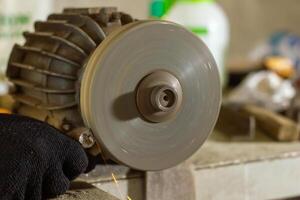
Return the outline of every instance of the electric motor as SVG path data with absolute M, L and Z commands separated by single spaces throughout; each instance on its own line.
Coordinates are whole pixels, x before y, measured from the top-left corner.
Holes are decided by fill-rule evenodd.
M 7 74 L 10 80 L 16 87 L 12 94 L 17 103 L 15 112 L 24 115 L 32 117 L 48 123 L 76 139 L 87 149 L 94 149 L 100 147 L 102 154 L 115 161 L 133 168 L 141 170 L 158 170 L 171 167 L 183 161 L 193 154 L 205 141 L 215 125 L 220 106 L 221 90 L 217 67 L 209 50 L 199 38 L 181 26 L 171 22 L 154 20 L 134 20 L 130 15 L 120 12 L 115 8 L 85 8 L 81 9 L 65 9 L 62 13 L 50 15 L 46 21 L 39 21 L 35 23 L 35 31 L 23 33 L 26 40 L 25 45 L 15 45 L 12 51 L 8 66 Z

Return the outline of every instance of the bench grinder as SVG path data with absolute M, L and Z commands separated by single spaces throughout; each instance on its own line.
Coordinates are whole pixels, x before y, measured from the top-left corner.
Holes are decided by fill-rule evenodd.
M 8 65 L 7 75 L 15 87 L 11 94 L 17 102 L 15 112 L 19 114 L 29 116 L 46 122 L 79 141 L 83 147 L 91 151 L 100 148 L 102 153 L 105 157 L 138 170 L 158 170 L 172 167 L 188 158 L 203 144 L 214 127 L 220 107 L 221 89 L 217 67 L 215 62 L 209 50 L 199 38 L 181 26 L 167 21 L 148 20 L 140 21 L 133 19 L 130 15 L 120 12 L 115 8 L 87 8 L 82 9 L 65 9 L 62 13 L 50 15 L 46 21 L 39 21 L 34 24 L 35 32 L 24 32 L 25 41 L 24 45 L 15 45 L 12 51 Z

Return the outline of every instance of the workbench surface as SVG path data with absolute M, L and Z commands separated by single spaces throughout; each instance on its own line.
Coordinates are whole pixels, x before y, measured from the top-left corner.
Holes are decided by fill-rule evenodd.
M 228 199 L 232 200 L 237 199 L 276 199 L 290 197 L 300 196 L 300 143 L 296 142 L 292 143 L 279 143 L 266 136 L 261 133 L 257 133 L 255 139 L 251 141 L 231 141 L 227 136 L 216 131 L 198 152 L 185 162 L 192 168 L 195 184 L 196 199 Z M 126 167 L 117 165 L 115 166 L 100 166 L 88 176 L 85 175 L 81 177 L 80 181 L 86 181 L 103 190 L 119 198 L 125 199 L 128 194 L 133 200 L 145 200 L 145 177 L 144 173 L 130 170 Z M 110 172 L 113 172 L 118 179 L 118 188 L 114 182 Z

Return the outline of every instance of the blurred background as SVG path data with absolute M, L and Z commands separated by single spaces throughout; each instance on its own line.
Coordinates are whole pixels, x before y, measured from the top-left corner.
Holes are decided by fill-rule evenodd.
M 219 194 L 223 194 L 224 198 L 218 199 L 249 199 L 239 194 L 249 194 L 252 199 L 275 199 L 300 195 L 299 187 L 300 147 L 299 143 L 300 137 L 300 75 L 300 0 L 294 0 L 150 0 L 4 0 L 0 0 L 0 112 L 8 112 L 12 107 L 11 98 L 7 95 L 9 88 L 4 76 L 9 55 L 14 44 L 23 42 L 22 32 L 26 30 L 32 30 L 34 21 L 39 20 L 45 20 L 50 13 L 60 12 L 66 7 L 93 7 L 114 6 L 138 19 L 145 19 L 149 18 L 170 20 L 182 24 L 199 36 L 207 45 L 212 52 L 218 64 L 223 87 L 224 98 L 219 120 L 215 132 L 210 139 L 204 146 L 196 160 L 196 165 L 199 169 L 196 184 L 200 185 L 197 190 L 199 199 L 214 199 Z M 255 169 L 239 170 L 240 175 L 234 171 L 220 171 L 208 174 L 201 171 L 203 169 L 211 170 L 215 167 L 226 165 L 236 165 L 240 163 L 250 163 L 282 158 L 283 163 L 265 163 L 257 165 Z M 227 180 L 243 180 L 244 182 L 235 183 L 239 190 L 227 183 Z M 228 177 L 218 185 L 215 180 L 221 176 Z M 251 179 L 250 173 L 256 178 Z M 111 192 L 107 185 L 106 191 Z

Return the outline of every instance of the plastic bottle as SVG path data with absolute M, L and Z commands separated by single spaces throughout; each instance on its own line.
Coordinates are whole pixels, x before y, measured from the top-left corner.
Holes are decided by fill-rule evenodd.
M 225 59 L 227 49 L 229 42 L 229 23 L 227 17 L 221 7 L 213 0 L 152 0 L 151 7 L 151 16 L 162 19 L 175 22 L 184 26 L 188 28 L 202 39 L 211 51 L 218 65 L 221 78 L 223 86 L 224 86 L 226 82 Z

